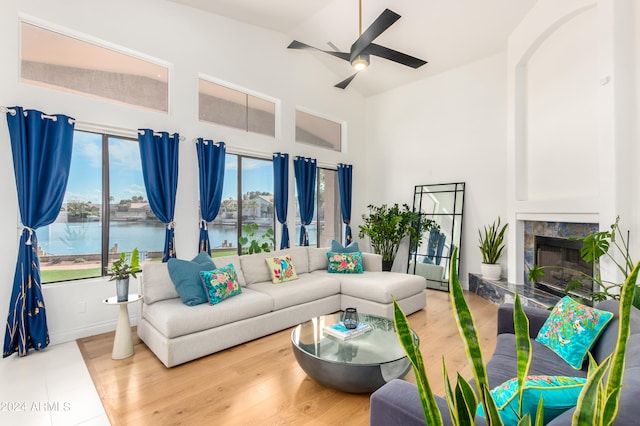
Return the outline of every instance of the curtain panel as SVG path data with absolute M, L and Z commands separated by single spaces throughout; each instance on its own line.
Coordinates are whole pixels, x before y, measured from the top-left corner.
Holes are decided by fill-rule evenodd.
M 308 234 L 306 226 L 312 222 L 314 214 L 315 193 L 316 187 L 317 165 L 316 159 L 301 157 L 297 156 L 294 161 L 294 168 L 296 184 L 301 221 L 300 246 L 309 246 Z
M 338 175 L 341 210 L 343 221 L 346 226 L 345 231 L 345 246 L 353 241 L 352 232 L 350 225 L 352 200 L 352 172 L 353 166 L 345 164 L 338 164 L 337 170 Z
M 6 115 L 11 144 L 20 216 L 22 227 L 4 342 L 3 357 L 7 357 L 16 352 L 21 356 L 26 356 L 30 348 L 41 350 L 48 346 L 49 339 L 38 257 L 38 244 L 36 229 L 54 222 L 62 207 L 70 170 L 74 129 L 74 120 L 64 115 L 47 115 L 35 110 L 25 110 L 21 107 L 11 107 Z
M 221 205 L 224 180 L 226 148 L 223 142 L 215 143 L 211 140 L 203 140 L 203 138 L 198 138 L 196 144 L 199 172 L 200 216 L 201 214 L 200 229 L 200 234 L 198 248 L 198 252 L 206 252 L 211 256 L 211 250 L 208 229 L 208 222 L 212 222 L 217 216 Z
M 176 254 L 174 229 L 175 225 L 174 220 L 175 204 L 178 176 L 179 134 L 170 135 L 166 132 L 157 133 L 149 129 L 139 129 L 138 137 L 143 176 L 147 194 L 151 209 L 158 218 L 167 225 L 166 229 L 163 262 L 167 262 L 169 258 L 175 258 Z
M 274 200 L 276 211 L 276 216 L 278 221 L 281 225 L 281 238 L 280 249 L 290 248 L 290 238 L 287 223 L 288 197 L 289 162 L 289 155 L 285 153 L 273 153 L 274 185 Z

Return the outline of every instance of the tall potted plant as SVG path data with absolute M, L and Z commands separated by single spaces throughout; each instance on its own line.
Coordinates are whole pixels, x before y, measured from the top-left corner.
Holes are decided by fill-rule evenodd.
M 110 267 L 107 268 L 107 273 L 111 275 L 110 281 L 116 280 L 116 284 L 117 302 L 124 302 L 128 300 L 129 284 L 129 277 L 132 276 L 136 279 L 136 273 L 141 271 L 139 264 L 139 252 L 137 248 L 134 248 L 129 258 L 125 252 L 121 252 L 119 259 L 115 260 Z
M 504 238 L 508 225 L 505 223 L 501 228 L 501 221 L 499 216 L 496 223 L 496 220 L 488 227 L 485 225 L 483 230 L 478 229 L 479 235 L 479 247 L 481 251 L 483 259 L 481 267 L 481 271 L 483 278 L 490 280 L 499 280 L 502 273 L 502 268 L 499 261 L 504 249 Z
M 412 211 L 407 204 L 403 204 L 401 209 L 397 202 L 393 206 L 389 207 L 385 204 L 379 206 L 369 205 L 368 207 L 370 214 L 367 216 L 363 215 L 364 224 L 359 226 L 359 238 L 369 237 L 370 243 L 374 252 L 378 254 L 382 255 L 383 270 L 390 271 L 402 239 L 408 236 L 419 245 L 421 240 L 423 231 L 427 230 L 426 223 L 420 221 L 420 214 Z

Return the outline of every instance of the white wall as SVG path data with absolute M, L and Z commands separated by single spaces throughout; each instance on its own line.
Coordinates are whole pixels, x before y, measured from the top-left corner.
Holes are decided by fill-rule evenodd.
M 499 54 L 371 98 L 367 104 L 367 142 L 369 146 L 367 160 L 369 183 L 367 201 L 374 204 L 391 203 L 406 203 L 412 206 L 414 185 L 456 182 L 466 182 L 462 240 L 460 278 L 463 283 L 467 282 L 469 272 L 479 272 L 482 259 L 477 244 L 477 229 L 501 216 L 506 216 L 506 55 Z
M 354 184 L 356 188 L 366 181 L 363 157 L 367 147 L 364 141 L 364 99 L 353 91 L 342 91 L 332 87 L 338 77 L 319 65 L 313 56 L 287 50 L 288 39 L 283 35 L 168 2 L 153 0 L 113 0 L 108 2 L 79 0 L 55 1 L 36 0 L 20 1 L 0 0 L 0 37 L 2 44 L 3 59 L 0 63 L 0 105 L 8 106 L 19 105 L 52 113 L 62 113 L 76 118 L 78 122 L 101 126 L 110 126 L 134 133 L 136 128 L 151 128 L 158 131 L 178 132 L 187 138 L 181 145 L 176 215 L 176 244 L 179 257 L 190 258 L 196 254 L 198 231 L 198 177 L 194 138 L 202 137 L 225 141 L 230 152 L 256 153 L 268 157 L 276 151 L 317 158 L 322 165 L 334 165 L 341 162 L 354 164 Z M 25 84 L 19 82 L 19 16 L 28 17 L 143 53 L 170 63 L 170 115 L 162 114 Z M 280 100 L 281 114 L 275 139 L 199 122 L 197 107 L 197 78 L 199 72 Z M 102 298 L 116 293 L 114 284 L 99 279 L 62 284 L 45 285 L 45 299 L 52 343 L 59 342 L 114 328 L 117 311 L 101 303 Z M 5 238 L 0 248 L 0 313 L 8 310 L 17 250 L 18 211 L 7 125 L 0 125 L 0 203 L 0 232 Z M 294 143 L 294 110 L 297 105 L 347 123 L 347 151 L 342 154 Z M 355 190 L 354 206 L 366 204 L 363 194 Z M 354 209 L 354 217 L 359 217 L 358 209 Z M 293 170 L 290 185 L 293 189 Z

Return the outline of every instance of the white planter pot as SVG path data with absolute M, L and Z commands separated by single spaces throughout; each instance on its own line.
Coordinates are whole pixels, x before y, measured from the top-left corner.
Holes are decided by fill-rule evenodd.
M 500 280 L 502 272 L 502 268 L 501 264 L 489 264 L 481 263 L 481 273 L 484 279 L 491 280 L 495 281 Z

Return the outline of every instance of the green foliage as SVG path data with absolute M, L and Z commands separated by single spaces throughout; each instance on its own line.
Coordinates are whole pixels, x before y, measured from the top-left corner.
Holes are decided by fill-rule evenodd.
M 483 263 L 488 264 L 497 264 L 504 250 L 504 239 L 505 233 L 508 227 L 508 224 L 504 224 L 501 228 L 501 221 L 499 216 L 496 224 L 495 220 L 489 227 L 484 226 L 484 233 L 480 230 L 478 230 L 479 234 L 479 247 L 481 251 L 483 259 Z
M 257 235 L 259 228 L 258 224 L 254 223 L 250 223 L 242 226 L 243 235 L 239 237 L 238 241 L 242 249 L 242 254 L 251 254 L 263 252 L 270 252 L 275 244 L 275 237 L 273 228 L 268 228 L 262 235 Z
M 483 405 L 488 425 L 503 425 L 489 389 L 474 319 L 467 305 L 456 271 L 458 252 L 456 247 L 453 254 L 450 269 L 450 289 L 454 314 L 473 372 L 480 398 L 459 373 L 455 389 L 449 382 L 446 367 L 443 359 L 443 372 L 445 383 L 445 394 L 451 419 L 454 425 L 475 425 L 474 415 L 480 399 Z M 598 367 L 591 356 L 588 380 L 579 398 L 573 420 L 573 425 L 611 425 L 617 414 L 626 347 L 629 331 L 631 303 L 634 297 L 635 284 L 640 266 L 639 262 L 629 275 L 621 292 L 618 339 L 613 354 Z M 394 323 L 399 340 L 412 364 L 423 408 L 426 425 L 441 425 L 443 421 L 428 381 L 418 341 L 413 337 L 406 317 L 394 299 Z M 518 400 L 521 408 L 523 384 L 531 362 L 531 347 L 529 337 L 529 322 L 523 311 L 519 296 L 516 294 L 514 309 L 514 328 L 516 336 L 517 363 L 519 390 Z M 543 401 L 539 400 L 536 416 L 536 426 L 543 425 Z M 531 425 L 530 415 L 520 413 L 519 425 Z M 605 376 L 606 384 L 602 384 Z
M 382 260 L 390 262 L 395 259 L 399 245 L 403 238 L 409 236 L 415 245 L 418 247 L 422 239 L 423 232 L 432 229 L 436 223 L 430 220 L 421 221 L 420 214 L 411 210 L 407 204 L 403 204 L 401 209 L 397 203 L 390 207 L 384 204 L 379 207 L 371 205 L 367 206 L 370 212 L 369 216 L 363 216 L 364 224 L 359 226 L 359 238 L 369 237 L 372 248 L 375 253 L 382 255 Z
M 593 266 L 591 274 L 565 267 L 555 266 L 543 266 L 533 265 L 528 274 L 530 281 L 539 281 L 545 274 L 545 270 L 563 270 L 571 273 L 575 278 L 568 283 L 565 289 L 565 293 L 569 293 L 587 283 L 593 282 L 600 291 L 593 291 L 591 295 L 594 301 L 601 301 L 607 299 L 620 299 L 620 292 L 624 284 L 603 280 L 600 274 L 597 261 L 604 256 L 610 259 L 626 280 L 634 266 L 634 262 L 629 254 L 629 238 L 628 231 L 626 238 L 622 233 L 619 226 L 620 217 L 617 217 L 615 223 L 611 225 L 609 230 L 597 232 L 582 238 L 572 238 L 571 241 L 582 241 L 580 252 L 583 260 Z M 634 290 L 633 306 L 640 309 L 640 292 Z
M 130 275 L 136 278 L 136 273 L 141 271 L 139 264 L 139 252 L 137 248 L 134 248 L 129 257 L 125 252 L 121 252 L 119 259 L 115 260 L 110 267 L 107 267 L 107 273 L 111 275 L 110 280 L 120 280 L 129 278 Z

